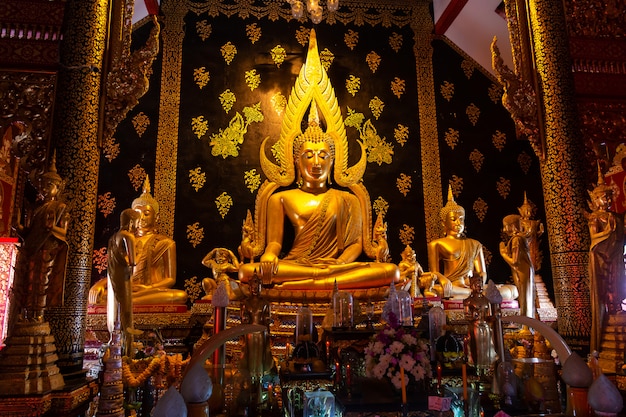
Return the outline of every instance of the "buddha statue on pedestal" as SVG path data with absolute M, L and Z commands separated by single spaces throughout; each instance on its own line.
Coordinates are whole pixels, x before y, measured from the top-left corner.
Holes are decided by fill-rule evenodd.
M 361 181 L 367 162 L 364 148 L 361 144 L 361 159 L 352 167 L 348 167 L 348 143 L 344 124 L 334 92 L 319 57 L 315 35 L 312 29 L 307 60 L 301 70 L 287 105 L 279 142 L 275 145 L 278 150 L 278 165 L 269 160 L 265 153 L 266 138 L 262 145 L 260 155 L 262 168 L 268 179 L 259 192 L 256 205 L 255 226 L 255 253 L 260 256 L 260 262 L 241 265 L 238 276 L 242 282 L 249 282 L 256 269 L 265 285 L 280 289 L 300 291 L 315 290 L 332 290 L 335 280 L 342 289 L 366 289 L 376 287 L 387 287 L 392 282 L 401 281 L 397 265 L 384 262 L 359 261 L 363 251 L 370 260 L 376 258 L 371 229 L 371 210 L 368 193 Z M 290 246 L 286 241 L 285 218 L 293 227 L 294 239 Z M 308 127 L 302 133 L 301 122 L 308 110 Z M 321 114 L 326 128 L 322 129 Z M 343 189 L 332 187 L 333 182 Z M 286 189 L 275 192 L 280 186 Z

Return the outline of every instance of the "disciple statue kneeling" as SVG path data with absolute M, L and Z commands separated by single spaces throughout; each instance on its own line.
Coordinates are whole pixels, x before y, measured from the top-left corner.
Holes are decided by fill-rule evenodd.
M 157 225 L 159 210 L 159 205 L 150 193 L 149 179 L 145 179 L 142 195 L 132 202 L 132 208 L 142 215 L 135 233 L 136 253 L 136 264 L 130 282 L 133 304 L 184 304 L 188 297 L 185 291 L 173 288 L 176 282 L 176 246 L 174 240 L 157 232 Z M 107 295 L 107 279 L 102 279 L 92 286 L 89 292 L 89 304 L 105 304 Z
M 436 275 L 438 283 L 437 288 L 442 297 L 464 298 L 468 297 L 472 291 L 470 281 L 471 277 L 481 278 L 481 285 L 486 284 L 487 274 L 482 244 L 476 240 L 468 238 L 464 235 L 465 227 L 465 211 L 463 207 L 457 204 L 454 200 L 451 188 L 449 186 L 447 202 L 440 212 L 440 216 L 445 230 L 445 236 L 431 241 L 428 245 L 428 258 L 430 272 Z M 518 290 L 514 285 L 506 284 L 498 287 L 504 301 L 518 298 Z
M 294 90 L 305 93 L 290 95 L 277 148 L 281 150 L 277 165 L 265 156 L 265 140 L 260 151 L 261 166 L 269 180 L 259 192 L 261 198 L 257 199 L 257 240 L 260 262 L 241 265 L 238 276 L 242 282 L 248 282 L 257 270 L 265 285 L 272 285 L 278 289 L 301 290 L 333 290 L 335 280 L 342 289 L 363 289 L 386 286 L 400 280 L 398 266 L 384 262 L 360 262 L 363 251 L 371 260 L 376 257 L 367 221 L 372 222 L 367 193 L 361 181 L 367 161 L 362 145 L 360 160 L 352 167 L 347 166 L 348 146 L 344 123 L 330 81 L 320 61 L 314 30 L 312 30 L 307 59 L 300 72 Z M 290 248 L 285 227 L 285 218 L 292 225 L 294 238 Z M 303 134 L 300 123 L 308 109 L 309 123 Z M 327 129 L 322 129 L 318 114 L 319 107 Z M 333 182 L 351 191 L 330 187 Z M 274 193 L 280 186 L 286 189 Z M 298 187 L 292 188 L 297 181 Z

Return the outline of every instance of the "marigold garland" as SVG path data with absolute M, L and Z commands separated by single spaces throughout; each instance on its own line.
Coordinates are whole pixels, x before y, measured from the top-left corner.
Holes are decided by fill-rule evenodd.
M 143 384 L 150 376 L 156 376 L 160 384 L 164 375 L 168 384 L 172 385 L 180 380 L 184 367 L 188 364 L 190 359 L 183 360 L 181 354 L 175 354 L 173 355 L 157 356 L 150 358 L 140 359 L 136 360 L 125 358 L 122 365 L 122 379 L 125 386 L 132 387 L 138 387 Z

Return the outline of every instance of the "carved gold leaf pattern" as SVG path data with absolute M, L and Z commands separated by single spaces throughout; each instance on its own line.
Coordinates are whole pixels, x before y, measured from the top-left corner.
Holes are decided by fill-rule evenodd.
M 201 243 L 204 237 L 204 228 L 200 226 L 200 222 L 196 222 L 190 225 L 187 225 L 186 236 L 189 242 L 194 248 Z
M 271 49 L 270 54 L 272 59 L 279 69 L 282 64 L 286 58 L 286 50 L 280 45 L 276 45 L 275 47 Z
M 485 246 L 483 246 L 483 252 L 486 266 L 488 266 L 491 264 L 493 256 L 491 251 Z
M 257 173 L 256 169 L 252 169 L 244 172 L 244 182 L 245 186 L 249 189 L 252 194 L 260 187 L 261 181 L 261 177 L 259 173 Z
M 357 77 L 351 74 L 348 78 L 345 83 L 346 85 L 346 89 L 353 97 L 359 91 L 360 87 L 360 81 L 361 81 L 360 77 Z
M 245 81 L 248 86 L 251 90 L 252 91 L 254 91 L 254 89 L 258 88 L 261 82 L 261 79 L 260 74 L 257 73 L 256 69 L 251 69 L 253 70 L 246 71 L 245 74 Z
M 210 36 L 212 32 L 212 28 L 211 24 L 209 24 L 207 20 L 201 20 L 203 21 L 198 21 L 196 24 L 196 31 L 199 37 L 204 41 L 206 41 Z
M 473 204 L 473 209 L 476 215 L 482 224 L 486 216 L 488 209 L 488 205 L 483 199 L 479 197 Z
M 466 113 L 470 122 L 475 126 L 480 116 L 480 109 L 473 103 L 471 103 L 466 109 Z
M 236 97 L 234 93 L 229 89 L 227 89 L 219 95 L 219 99 L 223 109 L 224 109 L 225 113 L 228 114 L 236 101 Z
M 103 146 L 103 154 L 106 159 L 110 162 L 118 156 L 120 152 L 120 145 L 113 136 L 109 139 L 105 139 Z
M 498 85 L 494 83 L 493 82 L 488 89 L 488 95 L 492 102 L 496 104 L 500 103 L 502 99 L 503 89 Z
M 253 24 L 246 25 L 246 34 L 251 43 L 254 44 L 260 39 L 262 33 L 261 28 L 255 23 L 251 23 Z
M 394 79 L 391 83 L 391 90 L 394 95 L 395 95 L 399 100 L 404 93 L 406 88 L 406 81 L 398 77 L 394 77 Z
M 452 175 L 452 177 L 449 182 L 452 192 L 456 200 L 456 198 L 458 198 L 463 190 L 464 186 L 464 181 L 462 177 L 458 177 L 457 175 Z
M 202 67 L 194 69 L 193 78 L 195 82 L 198 86 L 201 90 L 202 89 L 207 85 L 210 80 L 210 76 L 209 71 L 206 70 L 206 67 Z
M 194 277 L 189 278 L 184 281 L 184 290 L 188 295 L 190 300 L 194 301 L 200 299 L 203 293 L 203 289 L 201 280 L 198 280 L 197 276 L 192 276 Z
M 377 216 L 382 215 L 383 217 L 386 215 L 389 208 L 389 203 L 381 196 L 380 196 L 374 201 L 373 206 L 373 208 Z
M 399 231 L 399 238 L 403 245 L 410 245 L 413 243 L 415 236 L 415 230 L 413 226 L 410 226 L 404 223 L 402 227 Z
M 219 213 L 222 218 L 225 218 L 233 204 L 233 201 L 231 196 L 226 193 L 228 192 L 224 192 L 216 198 L 215 203 L 217 207 Z
M 100 274 L 107 269 L 107 247 L 102 247 L 99 249 L 94 249 L 93 254 L 93 266 Z
M 306 46 L 309 40 L 310 34 L 310 28 L 307 28 L 303 26 L 301 26 L 296 32 L 296 39 L 300 45 L 305 46 Z
M 208 121 L 203 117 L 205 116 L 201 115 L 197 117 L 193 117 L 191 122 L 192 128 L 192 130 L 196 136 L 200 139 L 201 137 L 205 135 L 208 130 Z
M 189 181 L 192 187 L 197 192 L 205 185 L 206 181 L 206 173 L 202 171 L 200 167 L 194 168 L 196 169 L 189 170 Z
M 477 173 L 481 170 L 483 162 L 484 162 L 484 156 L 478 149 L 475 149 L 470 153 L 469 158 L 470 162 L 471 161 L 472 165 L 476 171 Z
M 372 51 L 366 55 L 366 61 L 372 73 L 375 73 L 380 65 L 381 59 L 380 55 L 375 52 L 376 51 Z
M 368 147 L 368 155 L 367 162 L 376 162 L 379 166 L 383 164 L 381 163 L 392 164 L 392 157 L 394 153 L 393 148 L 393 144 L 386 142 L 386 138 L 381 138 L 377 134 L 375 137 L 376 141 L 373 145 Z
M 454 84 L 448 81 L 444 81 L 440 87 L 440 92 L 443 98 L 449 101 L 453 98 L 454 94 Z
M 352 50 L 355 50 L 354 49 L 358 43 L 359 39 L 359 33 L 350 29 L 351 30 L 348 30 L 344 36 L 344 41 L 347 47 L 348 47 Z
M 452 149 L 454 149 L 458 143 L 460 135 L 459 131 L 455 129 L 449 127 L 444 136 L 444 139 L 447 145 Z
M 394 52 L 398 53 L 402 46 L 403 42 L 403 37 L 402 35 L 395 32 L 394 32 L 390 35 L 389 39 L 389 43 L 390 47 L 394 50 Z
M 396 183 L 397 187 L 401 194 L 406 197 L 406 195 L 410 192 L 412 185 L 412 177 L 403 173 L 401 173 L 399 177 L 398 179 L 397 177 Z
M 287 104 L 287 100 L 285 96 L 280 92 L 278 92 L 271 96 L 270 102 L 275 112 L 278 116 L 282 116 L 283 113 Z
M 142 137 L 150 123 L 150 119 L 145 113 L 140 112 L 132 118 L 132 123 L 135 130 L 139 137 Z
M 116 198 L 111 196 L 111 192 L 110 191 L 98 196 L 98 200 L 97 205 L 100 212 L 105 218 L 113 212 L 116 206 Z
M 378 119 L 382 113 L 384 109 L 385 105 L 384 103 L 379 97 L 375 96 L 374 98 L 370 100 L 369 105 L 369 107 L 372 112 L 372 113 L 376 119 Z
M 320 52 L 320 58 L 322 65 L 327 72 L 328 72 L 333 62 L 335 57 L 333 53 L 327 48 L 326 48 Z
M 211 154 L 214 156 L 221 156 L 224 160 L 229 156 L 235 157 L 239 155 L 239 145 L 243 143 L 243 136 L 246 130 L 246 127 L 243 116 L 237 111 L 235 115 L 231 120 L 228 127 L 219 129 L 218 132 L 211 135 L 209 144 L 212 148 Z
M 404 146 L 408 139 L 409 135 L 409 129 L 408 127 L 401 124 L 398 124 L 396 128 L 394 130 L 394 137 L 397 143 L 398 143 L 402 146 Z
M 220 51 L 227 65 L 230 65 L 235 57 L 237 53 L 237 49 L 229 40 L 227 43 L 223 45 L 220 49 Z
M 128 173 L 128 176 L 134 189 L 137 190 L 143 185 L 145 178 L 147 174 L 143 167 L 138 164 L 131 168 Z
M 470 60 L 466 59 L 462 61 L 461 66 L 462 69 L 465 75 L 469 80 L 473 74 L 475 69 L 475 65 Z
M 494 146 L 498 151 L 502 151 L 504 149 L 506 142 L 507 139 L 506 134 L 498 130 L 496 130 L 492 136 L 492 142 Z
M 511 182 L 510 180 L 503 177 L 500 177 L 496 184 L 496 188 L 500 196 L 504 199 L 506 199 L 510 193 L 511 189 Z
M 521 168 L 525 174 L 529 174 L 528 173 L 532 164 L 533 159 L 532 158 L 528 153 L 522 151 L 518 156 L 517 161 Z

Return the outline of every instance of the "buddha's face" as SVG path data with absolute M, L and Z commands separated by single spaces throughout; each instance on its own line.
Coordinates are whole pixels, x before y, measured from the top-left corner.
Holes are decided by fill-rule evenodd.
M 456 211 L 452 211 L 447 214 L 444 222 L 444 226 L 446 231 L 446 234 L 455 237 L 459 237 L 463 235 L 465 225 L 464 224 L 465 215 L 461 212 Z
M 43 180 L 42 187 L 42 194 L 45 200 L 46 199 L 51 199 L 55 198 L 58 194 L 59 190 L 59 183 L 53 179 L 47 178 Z
M 330 147 L 327 142 L 319 142 L 315 143 L 310 141 L 305 141 L 300 148 L 299 157 L 297 162 L 300 174 L 305 183 L 326 183 L 330 174 L 333 161 L 331 154 Z
M 139 231 L 150 231 L 154 229 L 156 222 L 157 218 L 157 214 L 152 206 L 148 205 L 139 205 L 134 208 L 141 214 L 141 218 L 138 227 Z

